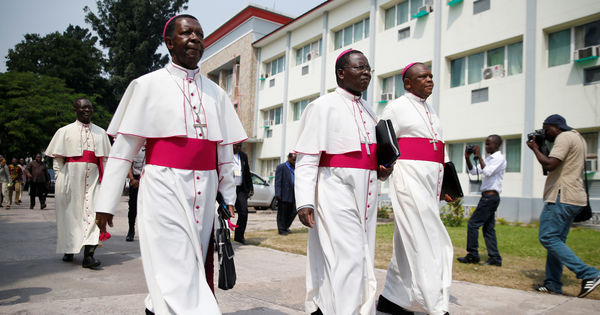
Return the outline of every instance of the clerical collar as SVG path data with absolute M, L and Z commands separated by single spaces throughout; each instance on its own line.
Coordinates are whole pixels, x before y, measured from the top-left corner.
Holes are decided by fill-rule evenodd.
M 336 89 L 336 93 L 337 92 L 342 96 L 347 99 L 351 101 L 360 101 L 362 96 L 358 96 L 353 94 L 346 90 L 338 86 Z
M 410 92 L 408 92 L 406 93 L 407 97 L 410 97 L 422 103 L 425 103 L 426 99 L 424 99 Z
M 191 70 L 187 69 L 175 64 L 171 61 L 166 66 L 166 67 L 170 74 L 178 78 L 188 80 L 195 80 L 197 76 L 201 75 L 200 74 L 200 69 L 199 67 L 195 69 Z
M 91 123 L 91 122 L 87 124 L 84 123 L 78 120 L 76 120 L 76 123 L 81 126 L 89 127 Z

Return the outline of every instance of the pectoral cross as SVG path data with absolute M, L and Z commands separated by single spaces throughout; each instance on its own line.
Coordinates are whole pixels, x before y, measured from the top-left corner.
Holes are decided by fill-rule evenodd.
M 434 150 L 435 151 L 437 151 L 437 147 L 436 143 L 440 140 L 433 139 L 432 138 L 429 142 L 433 144 Z

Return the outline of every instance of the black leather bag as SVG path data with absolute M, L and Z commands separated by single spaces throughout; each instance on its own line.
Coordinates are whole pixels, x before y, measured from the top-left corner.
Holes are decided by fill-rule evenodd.
M 458 177 L 456 169 L 453 162 L 449 161 L 444 164 L 444 172 L 442 186 L 440 196 L 440 200 L 444 200 L 444 197 L 447 193 L 451 198 L 455 199 L 464 197 L 463 191 Z
M 587 199 L 587 204 L 574 219 L 574 222 L 581 222 L 589 220 L 592 216 L 592 210 L 589 201 L 589 192 L 588 187 L 587 172 L 587 168 L 584 160 L 584 175 L 583 173 L 584 180 Z
M 218 288 L 225 290 L 231 289 L 234 287 L 236 280 L 236 274 L 234 260 L 234 252 L 230 237 L 230 232 L 224 219 L 219 216 L 220 227 L 216 233 L 216 243 L 218 251 L 219 263 L 219 273 Z

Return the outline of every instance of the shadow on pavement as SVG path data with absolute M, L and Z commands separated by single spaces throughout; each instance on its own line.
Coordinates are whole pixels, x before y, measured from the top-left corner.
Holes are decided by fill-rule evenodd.
M 31 287 L 28 288 L 11 289 L 0 291 L 0 305 L 11 305 L 29 302 L 31 296 L 45 294 L 53 290 L 49 288 L 45 287 Z
M 269 308 L 259 307 L 255 307 L 255 308 L 243 310 L 239 310 L 235 312 L 225 313 L 222 314 L 225 315 L 245 315 L 251 314 L 272 315 L 287 315 L 287 313 L 278 310 L 274 310 Z

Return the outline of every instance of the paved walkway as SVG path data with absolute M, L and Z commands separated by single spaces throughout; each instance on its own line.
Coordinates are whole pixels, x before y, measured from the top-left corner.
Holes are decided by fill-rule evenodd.
M 101 270 L 81 269 L 82 254 L 75 255 L 75 263 L 65 263 L 61 261 L 62 254 L 55 254 L 56 234 L 54 200 L 50 197 L 47 210 L 29 210 L 28 201 L 9 210 L 0 209 L 0 314 L 143 314 L 145 298 L 147 291 L 142 270 L 138 242 L 124 242 L 127 229 L 127 199 L 123 198 L 115 218 L 115 228 L 111 230 L 113 238 L 97 251 L 96 257 L 103 261 Z M 227 291 L 217 290 L 216 294 L 224 314 L 255 315 L 303 314 L 305 257 L 255 246 L 239 246 L 235 243 L 238 280 L 234 289 Z M 455 314 L 599 314 L 600 301 L 542 294 L 454 281 L 452 288 L 450 313 Z M 258 211 L 250 214 L 249 230 L 275 229 L 275 213 L 271 211 Z M 376 270 L 380 291 L 385 277 L 385 270 Z

